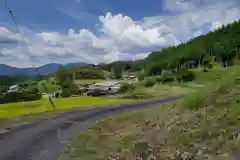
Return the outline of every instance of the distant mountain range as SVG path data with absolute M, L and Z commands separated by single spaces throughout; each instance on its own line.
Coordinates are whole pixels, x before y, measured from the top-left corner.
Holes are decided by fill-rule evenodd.
M 8 76 L 15 75 L 20 75 L 33 76 L 37 76 L 39 71 L 39 73 L 42 75 L 50 75 L 56 73 L 60 68 L 65 66 L 66 67 L 82 67 L 89 66 L 92 64 L 82 63 L 70 63 L 65 65 L 54 63 L 49 63 L 51 64 L 42 65 L 44 66 L 37 67 L 38 71 L 38 72 L 37 72 L 36 68 L 32 67 L 26 68 L 20 68 L 9 66 L 5 64 L 0 64 L 0 75 Z

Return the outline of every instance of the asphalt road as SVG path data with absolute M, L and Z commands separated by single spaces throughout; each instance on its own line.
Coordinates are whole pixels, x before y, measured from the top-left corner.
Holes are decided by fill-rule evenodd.
M 24 126 L 5 133 L 0 135 L 0 160 L 29 160 L 27 159 L 36 160 L 58 160 L 60 153 L 64 148 L 64 143 L 76 134 L 86 130 L 98 120 L 124 112 L 138 109 L 157 106 L 162 103 L 173 102 L 181 97 L 174 97 L 158 100 L 154 100 L 142 102 L 136 102 L 128 104 L 117 105 L 113 105 L 85 110 L 81 110 L 72 112 L 68 112 L 58 116 L 42 120 L 35 121 Z

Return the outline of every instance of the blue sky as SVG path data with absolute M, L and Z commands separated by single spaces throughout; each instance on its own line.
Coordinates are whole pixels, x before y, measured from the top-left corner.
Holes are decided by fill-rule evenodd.
M 146 1 L 144 0 L 51 0 L 27 0 L 23 1 L 15 0 L 8 0 L 9 6 L 12 10 L 17 22 L 20 27 L 20 33 L 18 33 L 10 17 L 6 6 L 3 0 L 0 3 L 0 62 L 8 65 L 20 67 L 39 66 L 47 63 L 57 63 L 86 62 L 90 63 L 109 62 L 117 60 L 132 60 L 146 57 L 149 52 L 160 49 L 166 46 L 175 45 L 207 32 L 215 29 L 223 24 L 229 23 L 240 18 L 240 1 L 236 0 L 153 0 Z

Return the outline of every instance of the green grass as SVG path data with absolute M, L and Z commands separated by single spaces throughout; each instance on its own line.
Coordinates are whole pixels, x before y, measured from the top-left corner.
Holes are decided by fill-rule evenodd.
M 211 69 L 207 72 L 203 72 L 202 70 L 198 69 L 191 69 L 196 73 L 196 77 L 194 81 L 195 83 L 204 84 L 211 82 L 210 83 L 216 80 L 219 80 L 227 76 L 227 77 L 231 76 L 235 77 L 240 75 L 240 66 L 232 66 L 234 67 L 224 68 L 215 68 Z
M 56 107 L 56 109 L 53 108 L 50 103 L 48 99 L 43 99 L 38 101 L 28 102 L 9 103 L 7 104 L 0 104 L 0 118 L 9 118 L 18 117 L 30 114 L 34 114 L 48 112 L 60 110 L 69 110 L 84 107 L 105 106 L 103 105 L 113 104 L 126 103 L 130 101 L 130 100 L 117 99 L 109 98 L 104 98 L 84 97 L 70 97 L 72 98 L 67 98 L 53 99 L 53 101 Z
M 91 84 L 101 82 L 105 80 L 103 79 L 78 79 L 77 81 L 76 79 L 74 83 L 77 84 L 82 85 L 87 84 Z
M 156 159 L 180 159 L 184 156 L 188 159 L 200 160 L 204 159 L 219 160 L 235 160 L 234 154 L 239 154 L 240 150 L 239 118 L 240 120 L 240 86 L 233 81 L 227 80 L 214 82 L 212 87 L 206 86 L 208 88 L 198 90 L 194 93 L 189 94 L 186 98 L 173 104 L 163 104 L 159 108 L 149 109 L 127 113 L 98 122 L 87 131 L 78 135 L 70 141 L 60 159 L 81 160 L 89 159 L 93 160 L 108 159 L 108 158 L 125 160 L 136 159 L 137 155 L 145 159 L 152 156 Z

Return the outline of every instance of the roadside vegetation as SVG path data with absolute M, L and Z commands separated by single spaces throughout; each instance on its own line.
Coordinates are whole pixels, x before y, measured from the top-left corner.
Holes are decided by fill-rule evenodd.
M 204 159 L 219 160 L 234 160 L 240 158 L 240 137 L 239 133 L 240 101 L 240 34 L 239 30 L 240 22 L 236 20 L 234 23 L 223 26 L 216 30 L 200 36 L 177 46 L 172 46 L 152 53 L 145 59 L 134 61 L 119 61 L 108 64 L 99 64 L 98 67 L 113 73 L 117 78 L 121 77 L 121 71 L 137 72 L 139 80 L 136 84 L 126 85 L 122 89 L 122 98 L 126 97 L 136 99 L 148 99 L 156 97 L 176 95 L 185 95 L 184 98 L 173 104 L 163 104 L 159 108 L 149 109 L 122 114 L 117 117 L 98 122 L 87 131 L 73 138 L 62 155 L 61 159 L 86 159 L 97 160 L 104 159 L 113 160 L 117 159 L 122 160 L 165 160 L 169 159 L 176 160 L 200 160 Z M 163 88 L 167 88 L 165 93 Z
M 234 156 L 238 156 L 240 144 L 239 135 L 240 97 L 240 84 L 237 78 L 229 78 L 217 81 L 212 85 L 196 90 L 194 94 L 188 94 L 184 99 L 179 101 L 174 104 L 166 104 L 162 105 L 158 108 L 152 109 L 147 109 L 140 111 L 134 111 L 131 113 L 122 114 L 115 118 L 111 118 L 99 122 L 84 133 L 82 133 L 74 139 L 75 143 L 67 147 L 62 157 L 73 159 L 89 159 L 93 160 L 102 159 L 113 159 L 130 160 L 140 158 L 147 160 L 150 156 L 154 159 L 182 159 L 186 160 L 195 159 L 223 159 L 234 160 Z
M 66 148 L 63 159 L 88 159 L 92 160 L 107 159 L 131 160 L 136 159 L 147 160 L 162 159 L 191 160 L 214 159 L 231 160 L 236 155 L 239 159 L 239 126 L 240 112 L 239 108 L 240 94 L 239 80 L 240 70 L 240 34 L 239 30 L 240 22 L 236 21 L 208 34 L 200 36 L 180 45 L 166 48 L 152 53 L 145 59 L 133 61 L 118 61 L 107 64 L 100 64 L 85 68 L 62 68 L 55 74 L 40 80 L 33 77 L 0 77 L 0 100 L 6 104 L 0 104 L 0 125 L 5 125 L 13 119 L 23 119 L 30 116 L 60 110 L 64 111 L 74 109 L 74 107 L 83 107 L 102 106 L 110 104 L 125 103 L 135 100 L 151 99 L 185 95 L 184 99 L 173 104 L 166 104 L 154 109 L 149 109 L 125 114 L 99 122 L 85 133 L 81 133 L 75 140 L 73 144 Z M 80 97 L 82 93 L 81 86 L 87 86 L 107 78 L 117 80 L 123 83 L 118 93 L 112 98 Z M 46 92 L 43 83 L 50 92 L 61 89 L 61 95 L 53 100 L 57 110 L 54 110 L 47 99 L 41 99 L 40 94 Z M 24 85 L 19 93 L 7 93 L 7 86 L 17 83 L 24 83 L 31 80 L 35 83 Z M 124 73 L 133 73 L 137 75 L 138 81 L 124 80 Z

